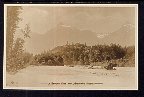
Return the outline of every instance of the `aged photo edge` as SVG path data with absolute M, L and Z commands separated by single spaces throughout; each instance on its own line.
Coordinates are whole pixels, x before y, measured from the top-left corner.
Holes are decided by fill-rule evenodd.
M 72 4 L 74 5 L 68 4 L 49 4 L 51 5 L 47 4 L 4 4 L 4 49 L 3 53 L 4 51 L 3 58 L 3 89 L 14 89 L 29 90 L 138 90 L 138 64 L 139 66 L 138 61 L 138 4 L 89 4 L 91 5 L 87 4 Z M 67 6 L 65 7 L 70 6 L 74 6 L 72 7 L 79 6 L 89 6 L 89 7 L 93 6 L 98 7 L 102 7 L 100 6 L 105 7 L 105 6 L 108 7 L 135 7 L 135 53 L 136 51 L 135 56 L 135 68 L 136 84 L 135 88 L 131 89 L 121 88 L 120 89 L 114 88 L 98 89 L 80 89 L 72 88 L 74 89 L 70 88 L 71 89 L 67 88 L 69 89 L 60 88 L 60 87 L 49 89 L 51 88 L 41 87 L 7 87 L 6 84 L 6 21 L 7 13 L 6 15 L 7 7 L 8 6 Z

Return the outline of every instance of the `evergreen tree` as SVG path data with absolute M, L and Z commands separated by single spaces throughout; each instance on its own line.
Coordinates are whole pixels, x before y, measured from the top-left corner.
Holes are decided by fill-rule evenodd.
M 6 25 L 7 23 L 6 30 L 6 66 L 8 71 L 11 69 L 14 64 L 13 57 L 17 57 L 15 56 L 13 56 L 13 52 L 11 51 L 13 51 L 14 43 L 14 35 L 16 31 L 16 30 L 18 27 L 18 23 L 21 19 L 19 17 L 20 11 L 22 8 L 18 6 L 8 6 L 7 9 L 7 20 Z M 18 38 L 17 43 L 19 40 Z

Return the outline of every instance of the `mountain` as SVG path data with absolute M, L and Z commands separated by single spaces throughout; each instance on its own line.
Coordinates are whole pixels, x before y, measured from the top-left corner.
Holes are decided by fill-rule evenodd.
M 50 30 L 49 30 L 47 34 L 45 34 L 45 38 L 49 37 L 49 35 L 51 39 L 54 40 L 55 43 L 58 44 L 66 44 L 66 43 L 68 40 L 71 44 L 72 42 L 76 43 L 80 42 L 81 43 L 85 43 L 85 42 L 89 43 L 93 42 L 98 41 L 98 38 L 96 37 L 96 33 L 93 32 L 89 30 L 81 30 L 74 27 L 73 27 L 66 25 L 60 24 L 62 25 L 57 25 L 56 27 Z
M 122 26 L 117 30 L 113 32 L 109 33 L 103 33 L 105 34 L 94 32 L 93 32 L 90 30 L 83 30 L 67 25 L 62 24 L 58 24 L 52 29 L 48 31 L 44 34 L 40 34 L 32 33 L 31 38 L 27 41 L 26 46 L 28 48 L 30 48 L 30 52 L 34 52 L 37 53 L 44 50 L 47 50 L 55 48 L 56 46 L 60 46 L 65 45 L 67 42 L 71 43 L 73 42 L 74 44 L 79 42 L 80 43 L 84 44 L 86 41 L 87 45 L 103 44 L 107 44 L 114 43 L 119 44 L 123 46 L 127 46 L 134 45 L 135 43 L 135 29 L 132 25 L 128 24 Z
M 123 25 L 117 30 L 106 35 L 104 36 L 106 37 L 99 39 L 101 40 L 100 43 L 110 44 L 111 43 L 115 43 L 119 44 L 123 46 L 128 46 L 136 44 L 135 43 L 135 27 L 133 25 L 129 24 L 124 24 L 126 25 Z

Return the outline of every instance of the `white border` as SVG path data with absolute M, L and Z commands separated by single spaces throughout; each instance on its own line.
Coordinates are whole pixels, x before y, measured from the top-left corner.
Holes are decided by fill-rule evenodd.
M 7 8 L 4 4 L 4 52 L 3 55 L 4 53 L 3 58 L 3 89 L 6 89 L 6 18 L 5 17 L 7 17 L 6 13 L 7 9 L 5 8 Z
M 3 65 L 3 89 L 14 89 L 29 90 L 138 90 L 138 4 L 4 4 L 4 52 Z M 135 69 L 136 85 L 134 89 L 120 88 L 115 88 L 95 89 L 93 88 L 89 89 L 83 88 L 85 89 L 77 88 L 73 88 L 71 87 L 66 89 L 66 88 L 57 87 L 57 88 L 40 87 L 6 87 L 6 19 L 5 17 L 7 16 L 6 11 L 7 13 L 7 6 L 39 6 L 54 7 L 135 7 L 135 12 L 136 10 L 135 19 L 136 17 L 135 22 L 135 66 L 136 64 Z
M 139 66 L 138 61 L 138 3 L 137 6 L 135 8 L 136 13 L 135 16 L 136 20 L 135 18 L 135 28 L 136 26 L 135 31 L 135 66 L 136 64 L 135 69 L 135 75 L 136 73 L 135 77 L 137 77 L 136 84 L 136 90 L 138 90 L 138 64 Z

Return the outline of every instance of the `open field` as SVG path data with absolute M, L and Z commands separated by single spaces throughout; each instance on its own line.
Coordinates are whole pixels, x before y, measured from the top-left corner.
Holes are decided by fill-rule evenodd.
M 135 68 L 133 67 L 120 67 L 115 70 L 97 69 L 88 69 L 88 67 L 80 66 L 71 67 L 65 66 L 30 66 L 26 68 L 21 70 L 17 73 L 13 75 L 7 73 L 6 76 L 6 82 L 7 88 L 16 87 L 25 87 L 27 90 L 27 87 L 38 87 L 42 89 L 132 89 L 136 88 L 136 83 Z

